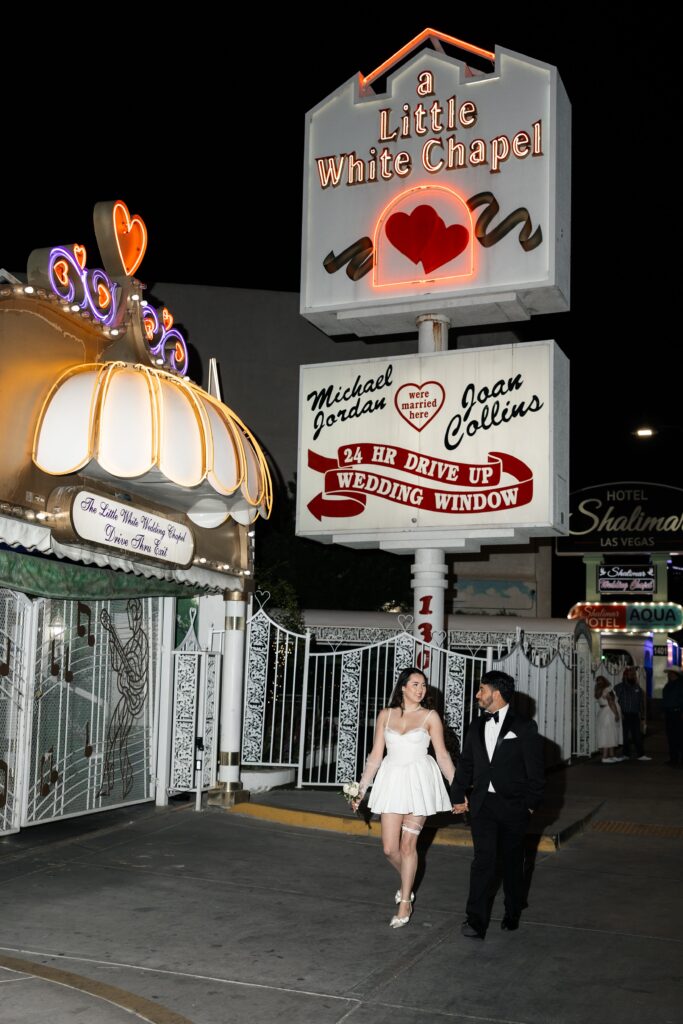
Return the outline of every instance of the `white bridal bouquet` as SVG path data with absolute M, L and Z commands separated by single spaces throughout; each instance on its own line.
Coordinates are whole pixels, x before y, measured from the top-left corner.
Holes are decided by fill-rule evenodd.
M 350 805 L 360 798 L 360 785 L 357 781 L 343 784 L 342 794 L 349 804 Z

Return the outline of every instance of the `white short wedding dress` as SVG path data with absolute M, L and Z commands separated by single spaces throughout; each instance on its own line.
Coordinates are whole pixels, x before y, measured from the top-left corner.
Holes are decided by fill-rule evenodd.
M 386 755 L 376 775 L 368 803 L 370 809 L 374 814 L 392 813 L 428 816 L 452 809 L 452 804 L 436 761 L 427 753 L 430 743 L 430 737 L 426 728 L 427 716 L 420 727 L 409 730 L 403 734 L 390 728 L 391 712 L 385 730 Z

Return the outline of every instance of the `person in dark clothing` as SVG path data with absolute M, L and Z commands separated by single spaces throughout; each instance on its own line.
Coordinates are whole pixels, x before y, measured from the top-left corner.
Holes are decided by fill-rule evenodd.
M 664 710 L 666 731 L 669 750 L 669 760 L 665 763 L 672 766 L 683 765 L 683 669 L 679 666 L 671 666 L 666 669 L 668 681 L 665 685 L 662 694 L 662 705 Z
M 637 678 L 637 671 L 635 667 L 631 666 L 624 669 L 622 680 L 614 689 L 621 709 L 623 728 L 623 752 L 626 757 L 631 757 L 631 745 L 634 749 L 636 758 L 641 761 L 648 761 L 652 759 L 644 753 L 641 724 L 644 720 L 644 695 Z

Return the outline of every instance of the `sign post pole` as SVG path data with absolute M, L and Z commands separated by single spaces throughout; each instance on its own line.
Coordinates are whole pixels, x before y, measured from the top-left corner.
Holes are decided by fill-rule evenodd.
M 220 741 L 218 785 L 209 795 L 209 806 L 229 807 L 249 799 L 249 793 L 243 787 L 240 777 L 240 755 L 242 712 L 242 698 L 244 679 L 244 656 L 247 607 L 243 592 L 234 591 L 225 594 L 225 626 L 221 689 Z
M 435 548 L 416 548 L 415 560 L 411 567 L 414 604 L 413 609 L 414 633 L 417 638 L 425 642 L 444 646 L 446 622 L 444 600 L 448 582 L 448 571 L 444 550 Z M 449 319 L 436 313 L 417 317 L 416 323 L 418 330 L 418 354 L 424 354 L 448 350 L 448 337 Z M 422 653 L 419 668 L 427 669 L 426 659 Z

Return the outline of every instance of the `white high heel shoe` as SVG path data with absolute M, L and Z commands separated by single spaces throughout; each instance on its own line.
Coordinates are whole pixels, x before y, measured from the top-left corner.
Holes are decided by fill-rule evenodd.
M 412 900 L 404 900 L 400 899 L 398 904 L 403 903 L 409 904 L 410 912 L 407 917 L 399 917 L 398 915 L 394 915 L 390 921 L 389 926 L 394 929 L 402 927 L 408 924 L 411 919 L 412 913 Z
M 400 889 L 396 891 L 394 899 L 397 906 L 401 901 L 401 891 Z M 411 891 L 410 902 L 414 902 L 415 895 Z

